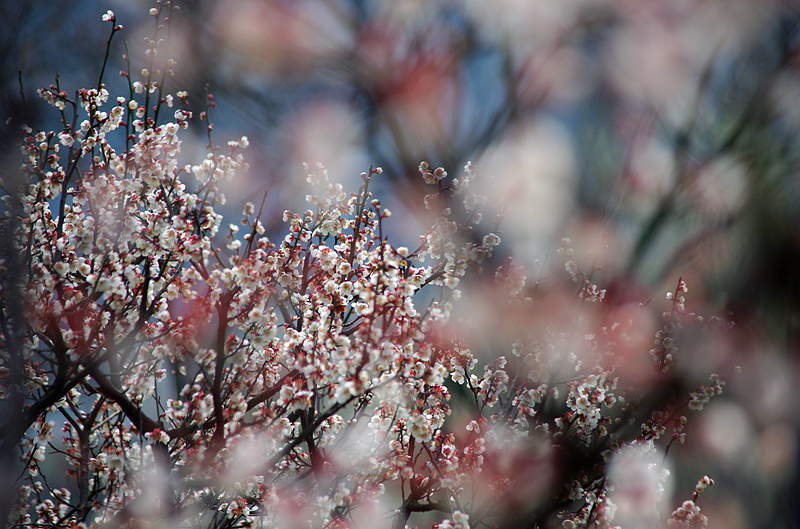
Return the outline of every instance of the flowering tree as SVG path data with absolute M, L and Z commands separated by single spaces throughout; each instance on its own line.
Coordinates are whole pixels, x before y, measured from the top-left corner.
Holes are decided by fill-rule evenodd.
M 105 87 L 106 64 L 121 27 L 110 10 L 102 16 L 110 31 L 98 84 L 69 94 L 58 83 L 38 92 L 59 113 L 60 127 L 53 131 L 26 131 L 22 181 L 9 182 L 3 231 L 2 338 L 3 399 L 2 458 L 20 473 L 8 476 L 2 515 L 11 527 L 360 527 L 422 525 L 441 527 L 609 527 L 706 526 L 697 499 L 712 479 L 702 476 L 690 497 L 673 511 L 663 454 L 686 437 L 687 416 L 723 390 L 723 381 L 712 373 L 700 387 L 690 387 L 676 365 L 680 329 L 700 326 L 702 317 L 687 311 L 683 278 L 669 294 L 649 354 L 631 344 L 632 321 L 618 316 L 624 306 L 577 266 L 568 240 L 562 249 L 566 274 L 551 284 L 527 281 L 523 266 L 497 258 L 500 236 L 483 222 L 482 198 L 471 186 L 479 176 L 469 164 L 457 179 L 422 161 L 421 178 L 433 191 L 425 200 L 435 219 L 414 249 L 393 244 L 385 234 L 391 215 L 369 188 L 383 173 L 377 166 L 361 174 L 361 188 L 348 193 L 321 168 L 307 168 L 307 211 L 284 211 L 285 235 L 271 241 L 261 220 L 268 196 L 245 204 L 236 224 L 223 225 L 224 185 L 246 167 L 247 137 L 215 145 L 208 110 L 215 103 L 208 93 L 202 113 L 209 141 L 206 157 L 186 164 L 179 137 L 193 120 L 189 93 L 164 91 L 172 64 L 154 62 L 137 75 L 123 71 L 129 93 L 115 98 Z M 486 356 L 459 332 L 466 284 L 489 276 L 489 288 L 502 295 L 491 309 L 523 323 L 491 339 L 506 351 Z M 525 319 L 531 305 L 557 303 L 565 298 L 582 333 L 579 355 L 564 335 Z M 157 23 L 148 54 L 153 57 L 175 7 L 167 1 L 149 11 Z

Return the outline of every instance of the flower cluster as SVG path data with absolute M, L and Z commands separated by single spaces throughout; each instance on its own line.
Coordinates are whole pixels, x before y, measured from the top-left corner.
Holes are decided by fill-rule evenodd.
M 697 501 L 701 493 L 709 486 L 713 485 L 714 481 L 707 476 L 704 476 L 698 481 L 691 499 L 685 501 L 677 508 L 673 512 L 668 522 L 668 527 L 699 528 L 703 528 L 708 527 L 708 517 L 702 513 Z
M 93 527 L 156 523 L 204 527 L 358 527 L 357 518 L 393 503 L 394 524 L 404 527 L 414 513 L 441 512 L 437 528 L 465 529 L 518 512 L 534 525 L 557 514 L 566 526 L 607 526 L 616 514 L 612 487 L 606 480 L 608 462 L 631 443 L 654 443 L 683 409 L 672 401 L 644 411 L 627 396 L 610 327 L 599 316 L 608 304 L 606 293 L 569 260 L 565 268 L 576 284 L 577 326 L 587 328 L 579 347 L 553 327 L 520 327 L 518 335 L 497 338 L 503 353 L 488 357 L 454 331 L 461 292 L 489 268 L 492 288 L 504 294 L 496 309 L 522 315 L 549 294 L 528 283 L 524 268 L 511 260 L 495 265 L 501 236 L 483 222 L 485 200 L 471 185 L 477 176 L 470 163 L 457 178 L 422 161 L 422 181 L 437 188 L 424 201 L 437 214 L 416 248 L 393 244 L 386 235 L 391 213 L 370 188 L 383 169 L 370 167 L 353 193 L 331 179 L 324 167 L 307 167 L 308 210 L 284 210 L 282 227 L 262 224 L 265 201 L 243 203 L 240 223 L 223 225 L 224 185 L 247 168 L 248 137 L 214 145 L 208 115 L 214 96 L 204 97 L 208 152 L 199 160 L 186 159 L 181 134 L 195 119 L 188 92 L 166 93 L 161 69 L 153 62 L 137 76 L 122 71 L 130 86 L 128 96 L 112 97 L 104 83 L 69 94 L 55 84 L 39 94 L 62 115 L 61 130 L 27 132 L 22 144 L 27 181 L 22 194 L 5 198 L 20 213 L 10 232 L 24 262 L 18 271 L 3 261 L 4 287 L 21 294 L 23 314 L 3 314 L 23 329 L 17 344 L 3 337 L 2 370 L 18 378 L 23 418 L 4 433 L 4 446 L 18 447 L 24 468 L 13 523 L 21 527 Z M 688 409 L 698 409 L 723 388 L 714 374 L 708 383 L 689 396 Z M 671 327 L 657 335 L 659 373 L 672 361 Z M 701 519 L 693 498 L 673 513 L 673 521 Z M 172 1 L 150 10 L 159 33 L 174 9 Z M 51 488 L 51 468 L 65 468 L 71 488 Z M 680 279 L 672 311 L 683 314 L 687 287 Z M 575 456 L 587 464 L 572 469 L 557 458 Z M 112 25 L 111 37 L 121 29 L 110 10 L 101 18 Z M 642 422 L 632 438 L 624 417 Z M 148 56 L 156 57 L 158 35 L 152 36 Z M 47 457 L 63 458 L 62 466 L 47 464 Z

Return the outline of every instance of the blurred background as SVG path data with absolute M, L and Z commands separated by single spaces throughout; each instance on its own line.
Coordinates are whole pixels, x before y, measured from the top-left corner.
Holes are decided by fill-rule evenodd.
M 203 109 L 208 89 L 218 105 L 210 110 L 216 142 L 248 135 L 251 170 L 227 192 L 233 212 L 244 199 L 270 189 L 269 223 L 277 227 L 283 208 L 301 204 L 305 175 L 301 162 L 325 164 L 332 179 L 353 188 L 370 164 L 385 168 L 375 190 L 394 212 L 392 235 L 411 244 L 427 223 L 421 205 L 428 190 L 416 170 L 421 159 L 445 168 L 452 179 L 472 160 L 478 188 L 492 214 L 485 231 L 499 230 L 504 242 L 498 262 L 512 256 L 531 278 L 562 263 L 555 251 L 568 236 L 577 266 L 608 291 L 609 300 L 661 300 L 681 276 L 690 284 L 689 310 L 718 315 L 735 326 L 720 339 L 691 345 L 692 360 L 722 372 L 729 382 L 726 394 L 691 423 L 687 445 L 671 453 L 680 492 L 690 490 L 699 473 L 712 475 L 718 484 L 702 497 L 713 528 L 800 528 L 798 356 L 800 322 L 800 3 L 776 0 L 561 0 L 557 2 L 526 0 L 182 0 L 161 53 L 177 60 L 167 91 L 187 90 L 198 111 Z M 99 22 L 100 14 L 111 8 L 125 28 L 111 52 L 110 73 L 126 70 L 122 40 L 127 44 L 133 73 L 149 63 L 143 39 L 152 33 L 151 2 L 124 0 L 1 0 L 0 147 L 5 172 L 14 166 L 20 124 L 56 124 L 55 116 L 35 94 L 36 88 L 53 84 L 55 71 L 67 92 L 96 82 L 108 28 Z M 184 152 L 201 151 L 207 142 L 201 126 L 184 144 Z M 112 74 L 109 86 L 127 87 L 125 80 Z

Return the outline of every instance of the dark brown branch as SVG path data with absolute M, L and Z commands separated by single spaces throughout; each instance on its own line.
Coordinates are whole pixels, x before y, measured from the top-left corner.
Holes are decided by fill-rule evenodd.
M 121 409 L 125 415 L 141 433 L 148 433 L 159 427 L 158 423 L 149 417 L 120 390 L 115 387 L 101 372 L 98 366 L 92 365 L 87 368 L 89 373 L 94 381 L 98 384 L 103 395 L 116 403 Z

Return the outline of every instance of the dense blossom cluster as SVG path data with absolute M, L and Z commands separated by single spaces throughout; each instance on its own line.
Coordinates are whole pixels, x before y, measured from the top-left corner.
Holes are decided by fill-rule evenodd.
M 17 377 L 18 386 L 5 388 L 3 397 L 22 393 L 25 406 L 18 425 L 6 425 L 4 442 L 17 447 L 24 470 L 12 523 L 22 527 L 118 527 L 143 521 L 194 527 L 375 527 L 378 519 L 402 528 L 414 513 L 440 513 L 424 519 L 440 528 L 494 527 L 514 511 L 531 518 L 527 526 L 556 518 L 566 527 L 611 527 L 624 492 L 607 479 L 609 465 L 626 449 L 656 453 L 658 440 L 670 429 L 682 442 L 685 409 L 698 409 L 723 388 L 717 376 L 694 392 L 654 409 L 626 396 L 626 383 L 617 371 L 615 326 L 602 324 L 585 336 L 585 356 L 572 351 L 564 336 L 547 329 L 520 330 L 503 354 L 488 359 L 448 330 L 471 270 L 495 268 L 493 287 L 507 298 L 496 310 L 514 312 L 537 303 L 536 290 L 516 263 L 493 264 L 501 236 L 486 227 L 481 210 L 484 200 L 469 187 L 476 175 L 470 164 L 458 179 L 420 163 L 423 181 L 437 188 L 424 200 L 438 215 L 415 249 L 393 245 L 384 234 L 391 213 L 369 189 L 382 170 L 374 167 L 361 175 L 361 188 L 349 194 L 320 167 L 307 169 L 309 210 L 284 212 L 285 235 L 272 240 L 260 219 L 266 201 L 244 204 L 240 223 L 225 225 L 218 209 L 225 203 L 224 184 L 246 168 L 247 137 L 216 147 L 209 136 L 209 153 L 196 163 L 185 163 L 180 134 L 193 119 L 188 93 L 166 94 L 150 69 L 138 81 L 123 71 L 131 89 L 127 97 L 111 97 L 103 82 L 72 97 L 56 85 L 39 92 L 62 116 L 62 130 L 27 133 L 23 146 L 28 182 L 21 197 L 5 197 L 21 214 L 12 234 L 25 261 L 15 282 L 24 300 L 24 315 L 6 314 L 20 330 L 18 351 L 5 333 L 2 357 L 4 377 Z M 656 334 L 651 371 L 666 372 L 678 351 L 671 338 L 684 312 L 686 285 L 681 279 L 665 327 Z M 606 292 L 584 276 L 570 258 L 565 267 L 579 287 L 575 302 L 595 312 L 607 302 Z M 672 525 L 697 526 L 701 519 L 696 495 L 672 513 Z M 170 2 L 150 14 L 167 19 Z M 119 32 L 113 12 L 101 18 Z M 560 452 L 584 462 L 559 461 Z

